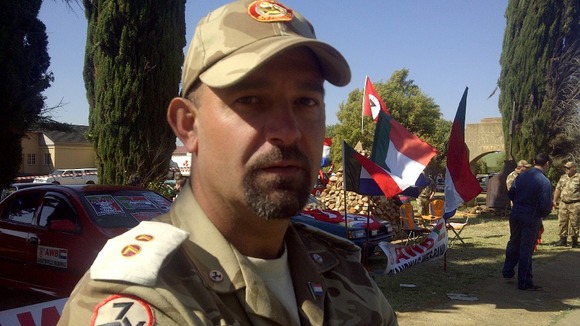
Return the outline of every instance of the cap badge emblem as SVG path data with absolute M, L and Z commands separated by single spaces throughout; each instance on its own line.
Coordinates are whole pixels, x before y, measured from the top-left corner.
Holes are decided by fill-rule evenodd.
M 254 1 L 249 5 L 248 10 L 248 14 L 254 19 L 260 22 L 282 22 L 291 21 L 293 18 L 293 14 L 292 10 L 279 3 L 272 1 Z

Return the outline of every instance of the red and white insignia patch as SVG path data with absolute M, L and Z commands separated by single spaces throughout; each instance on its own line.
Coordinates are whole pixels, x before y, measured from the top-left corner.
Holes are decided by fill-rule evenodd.
M 154 236 L 147 234 L 141 234 L 137 236 L 134 238 L 138 241 L 142 241 L 145 242 L 152 241 L 154 238 Z
M 291 21 L 293 18 L 293 11 L 285 6 L 279 3 L 272 1 L 254 1 L 249 5 L 248 9 L 248 13 L 251 17 L 260 22 L 278 22 Z
M 131 244 L 124 247 L 121 252 L 122 256 L 127 257 L 131 257 L 137 255 L 140 251 L 141 253 L 141 246 L 135 244 Z
M 121 295 L 118 294 L 110 296 L 97 305 L 94 311 L 90 325 L 92 326 L 105 325 L 129 325 L 152 326 L 155 321 L 153 312 L 149 304 L 139 298 L 127 295 Z

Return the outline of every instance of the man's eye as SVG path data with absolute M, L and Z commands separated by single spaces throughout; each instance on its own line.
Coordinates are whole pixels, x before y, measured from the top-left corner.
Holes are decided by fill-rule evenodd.
M 260 103 L 259 102 L 259 100 L 257 97 L 253 96 L 245 96 L 247 97 L 242 97 L 237 100 L 238 103 L 247 105 Z
M 301 98 L 298 100 L 298 104 L 305 106 L 312 107 L 320 105 L 318 104 L 320 103 L 316 100 L 312 98 Z

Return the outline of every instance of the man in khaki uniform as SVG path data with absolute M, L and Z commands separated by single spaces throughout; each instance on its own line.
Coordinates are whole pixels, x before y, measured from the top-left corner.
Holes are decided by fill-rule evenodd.
M 168 121 L 177 136 L 192 155 L 190 178 L 168 213 L 151 222 L 145 222 L 107 243 L 88 272 L 79 283 L 65 306 L 59 325 L 346 325 L 397 325 L 395 314 L 381 291 L 360 263 L 360 249 L 349 242 L 304 225 L 292 223 L 290 217 L 300 211 L 306 202 L 318 172 L 325 129 L 324 79 L 337 86 L 345 86 L 350 81 L 350 70 L 343 56 L 331 46 L 316 40 L 312 26 L 298 13 L 278 2 L 260 1 L 236 1 L 216 10 L 200 21 L 186 57 L 182 77 L 182 96 L 173 99 L 168 108 Z
M 553 202 L 554 207 L 556 207 L 558 199 L 560 199 L 558 210 L 558 219 L 560 240 L 554 245 L 559 246 L 567 246 L 567 236 L 570 235 L 572 240 L 572 247 L 577 249 L 578 245 L 580 210 L 580 177 L 576 172 L 576 164 L 570 160 L 564 166 L 565 172 L 561 177 L 558 182 L 554 193 Z
M 508 192 L 511 187 L 516 177 L 521 173 L 532 167 L 531 163 L 530 165 L 526 160 L 519 160 L 516 167 L 507 177 L 506 180 L 506 185 L 508 190 Z

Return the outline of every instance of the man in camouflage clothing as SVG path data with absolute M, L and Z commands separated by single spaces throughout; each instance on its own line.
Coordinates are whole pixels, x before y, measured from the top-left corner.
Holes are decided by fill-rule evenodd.
M 556 207 L 558 199 L 560 199 L 558 214 L 558 219 L 560 240 L 554 245 L 559 246 L 567 246 L 567 236 L 570 235 L 572 240 L 572 247 L 577 249 L 578 245 L 580 210 L 580 177 L 576 172 L 576 164 L 570 160 L 564 166 L 565 172 L 558 181 L 553 198 L 553 205 Z
M 419 211 L 421 215 L 430 215 L 429 204 L 435 193 L 436 189 L 436 185 L 434 181 L 429 177 L 425 175 L 426 179 L 427 179 L 428 183 L 421 191 L 417 200 L 418 211 Z
M 511 187 L 516 177 L 521 173 L 532 167 L 531 163 L 530 165 L 526 160 L 519 160 L 516 167 L 507 177 L 506 180 L 506 185 L 508 190 L 508 192 Z
M 107 242 L 88 272 L 79 283 L 65 306 L 58 325 L 397 325 L 395 314 L 379 288 L 360 263 L 360 249 L 350 242 L 304 225 L 291 222 L 291 217 L 302 209 L 313 185 L 320 165 L 325 128 L 324 80 L 341 87 L 350 82 L 350 69 L 345 59 L 336 49 L 316 39 L 311 25 L 299 13 L 273 1 L 237 1 L 221 7 L 200 20 L 184 63 L 181 96 L 170 101 L 167 117 L 170 125 L 187 150 L 192 153 L 190 177 L 169 212 L 155 221 L 143 222 L 126 233 Z

